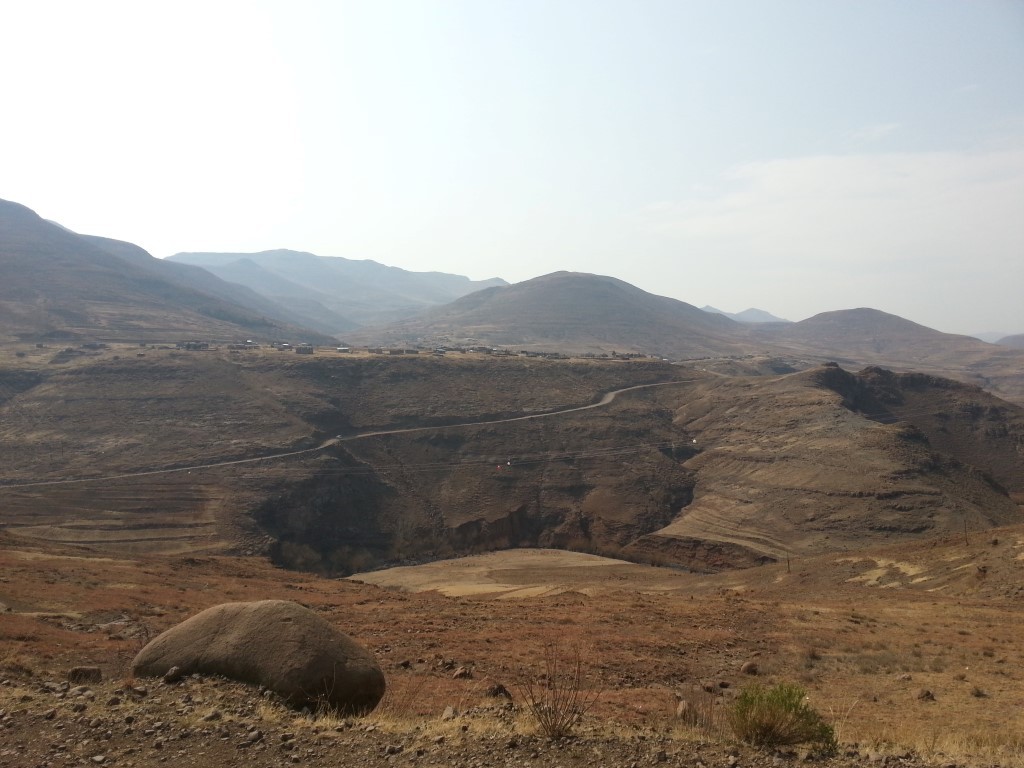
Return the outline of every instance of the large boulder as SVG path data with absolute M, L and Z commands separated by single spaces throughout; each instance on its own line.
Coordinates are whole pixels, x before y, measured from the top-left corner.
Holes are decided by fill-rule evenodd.
M 370 652 L 310 610 L 290 601 L 267 600 L 254 602 L 225 603 L 205 610 L 159 635 L 143 648 L 133 661 L 132 670 L 136 676 L 160 677 L 176 666 L 182 676 L 195 673 L 220 675 L 235 680 L 265 686 L 296 707 L 327 707 L 346 713 L 361 713 L 371 711 L 384 695 L 386 684 L 382 670 Z

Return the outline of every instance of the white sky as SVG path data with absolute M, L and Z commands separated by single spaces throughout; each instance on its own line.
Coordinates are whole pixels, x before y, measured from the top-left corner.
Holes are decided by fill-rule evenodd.
M 774 0 L 619 0 L 324 0 L 153 2 L 0 0 L 0 198 L 17 201 L 76 231 L 133 241 L 161 258 L 179 251 L 256 251 L 279 247 L 515 281 L 562 269 L 613 275 L 653 292 L 736 312 L 752 305 L 796 321 L 825 310 L 870 306 L 949 332 L 1024 332 L 1024 3 L 1019 0 Z

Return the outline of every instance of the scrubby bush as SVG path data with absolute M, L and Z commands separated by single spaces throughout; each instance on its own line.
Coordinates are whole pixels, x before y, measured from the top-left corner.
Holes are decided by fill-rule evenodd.
M 587 687 L 582 650 L 577 645 L 565 652 L 552 643 L 544 647 L 543 658 L 544 672 L 537 677 L 527 673 L 521 674 L 517 686 L 523 701 L 543 734 L 553 740 L 570 736 L 576 726 L 597 700 L 600 694 L 600 687 Z
M 771 688 L 755 685 L 744 689 L 736 700 L 729 713 L 729 723 L 736 737 L 752 746 L 767 747 L 802 744 L 809 744 L 823 753 L 833 754 L 837 747 L 834 730 L 808 702 L 804 690 L 796 685 L 781 683 Z

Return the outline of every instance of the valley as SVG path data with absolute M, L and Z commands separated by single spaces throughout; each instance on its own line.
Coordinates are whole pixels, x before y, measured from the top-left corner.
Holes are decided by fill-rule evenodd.
M 87 764 L 277 765 L 284 754 L 310 764 L 593 765 L 595 757 L 631 765 L 746 765 L 768 768 L 815 756 L 804 751 L 765 752 L 735 745 L 724 714 L 751 684 L 797 683 L 834 727 L 842 748 L 830 765 L 1024 766 L 1020 734 L 1024 543 L 1024 351 L 940 332 L 870 308 L 838 310 L 789 324 L 750 309 L 763 322 L 746 323 L 598 275 L 558 272 L 513 285 L 285 251 L 244 254 L 192 253 L 161 262 L 130 243 L 76 234 L 0 200 L 0 738 L 0 766 Z M 287 711 L 253 689 L 200 678 L 139 688 L 128 663 L 149 637 L 218 602 L 286 598 L 311 608 L 373 650 L 390 682 L 390 698 L 361 722 Z M 556 651 L 586 661 L 585 688 L 601 695 L 572 740 L 550 742 L 528 719 L 521 682 L 542 677 Z M 96 665 L 103 675 L 91 698 L 56 683 L 78 664 Z

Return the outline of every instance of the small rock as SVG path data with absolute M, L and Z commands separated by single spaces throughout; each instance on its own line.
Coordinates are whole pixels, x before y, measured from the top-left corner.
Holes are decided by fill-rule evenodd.
M 403 751 L 403 747 L 400 745 L 387 745 L 385 748 L 385 755 L 395 755 L 400 753 Z
M 935 701 L 934 693 L 927 689 L 923 688 L 918 690 L 916 694 L 916 699 L 923 701 Z
M 471 670 L 463 666 L 459 666 L 454 672 L 452 676 L 453 679 L 472 679 L 473 675 Z
M 758 664 L 753 661 L 747 661 L 742 664 L 739 671 L 743 674 L 752 675 L 757 675 L 759 671 Z
M 454 719 L 457 717 L 457 713 L 453 706 L 448 705 L 444 710 L 441 717 L 441 721 L 449 721 Z
M 91 760 L 94 764 L 98 764 L 98 765 L 102 764 L 106 762 L 106 756 L 101 754 L 101 755 L 92 756 Z
M 182 670 L 177 666 L 172 666 L 163 674 L 162 679 L 165 684 L 173 684 L 179 682 L 183 676 Z

